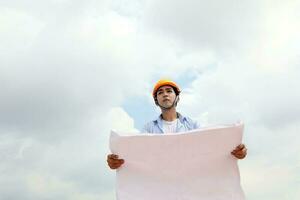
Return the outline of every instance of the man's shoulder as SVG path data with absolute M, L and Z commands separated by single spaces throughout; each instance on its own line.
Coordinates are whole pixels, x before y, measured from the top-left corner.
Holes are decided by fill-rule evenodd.
M 157 119 L 153 119 L 149 121 L 146 123 L 145 122 L 145 126 L 153 126 L 157 124 L 158 124 L 159 118 L 155 118 Z
M 190 129 L 196 129 L 200 128 L 200 123 L 198 121 L 186 116 L 182 116 L 182 120 L 188 125 Z
M 141 131 L 143 133 L 148 133 L 152 132 L 153 127 L 154 127 L 157 122 L 157 120 L 153 120 L 149 121 L 145 124 L 144 125 Z

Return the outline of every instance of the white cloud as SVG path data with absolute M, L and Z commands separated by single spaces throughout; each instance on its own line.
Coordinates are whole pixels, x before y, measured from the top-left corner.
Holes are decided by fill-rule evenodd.
M 101 198 L 114 199 L 114 193 L 113 187 L 114 183 L 114 171 L 110 170 L 106 162 L 106 156 L 109 152 L 108 146 L 110 129 L 113 127 L 126 131 L 134 131 L 133 120 L 120 108 L 112 108 L 109 112 L 104 112 L 100 110 L 96 110 L 90 114 L 88 119 L 84 120 L 79 127 L 71 134 L 60 136 L 60 141 L 50 142 L 42 140 L 36 140 L 34 135 L 29 136 L 25 139 L 19 139 L 13 134 L 1 135 L 1 141 L 0 145 L 1 153 L 1 184 L 5 185 L 0 191 L 3 198 L 18 199 L 20 195 L 25 195 L 25 199 L 47 198 L 52 199 L 60 198 L 67 199 L 103 199 Z M 108 117 L 104 119 L 103 115 Z M 12 191 L 20 191 L 16 193 Z
M 110 126 L 113 129 L 117 131 L 124 132 L 132 133 L 133 132 L 137 132 L 139 131 L 134 128 L 134 121 L 122 108 L 118 107 L 114 108 L 112 108 L 108 114 L 108 118 L 111 123 Z
M 4 59 L 16 59 L 17 55 L 22 54 L 30 49 L 34 43 L 37 36 L 42 30 L 45 24 L 40 20 L 36 18 L 29 13 L 22 10 L 11 8 L 6 8 L 0 7 L 0 13 L 1 11 L 0 20 L 0 40 L 1 44 L 0 49 L 0 56 Z M 2 67 L 8 67 L 7 65 Z
M 197 0 L 181 1 L 163 1 L 163 2 L 154 0 L 148 3 L 144 18 L 148 25 L 166 33 L 169 35 L 177 37 L 185 45 L 192 46 L 196 48 L 212 48 L 215 50 L 233 49 L 251 42 L 251 38 L 260 24 L 257 23 L 261 14 L 260 2 L 256 1 L 245 1 L 241 2 L 231 1 L 209 1 L 211 2 Z
M 285 163 L 277 163 L 271 164 L 267 163 L 266 158 L 262 157 L 255 158 L 250 158 L 249 161 L 242 165 L 241 170 L 242 180 L 242 184 L 246 192 L 249 199 L 257 199 L 261 198 L 272 199 L 290 199 L 295 200 L 297 199 L 295 194 L 297 193 L 299 186 L 298 179 L 299 181 L 299 176 L 295 174 L 298 169 Z

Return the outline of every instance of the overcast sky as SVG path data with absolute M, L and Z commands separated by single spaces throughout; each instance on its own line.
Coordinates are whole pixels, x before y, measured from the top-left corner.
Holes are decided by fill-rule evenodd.
M 106 167 L 106 155 L 109 151 L 108 140 L 111 129 L 136 132 L 148 121 L 157 117 L 159 109 L 155 107 L 151 95 L 152 86 L 159 78 L 168 77 L 179 83 L 183 91 L 178 106 L 178 111 L 197 120 L 203 125 L 233 123 L 241 119 L 245 124 L 244 142 L 248 147 L 249 155 L 245 160 L 239 161 L 242 185 L 248 199 L 300 200 L 300 102 L 300 0 L 278 1 L 274 0 L 218 1 L 189 0 L 183 1 L 166 0 L 162 1 L 154 0 L 26 0 L 0 0 L 0 198 L 4 200 L 64 199 L 69 200 L 115 200 L 115 172 Z

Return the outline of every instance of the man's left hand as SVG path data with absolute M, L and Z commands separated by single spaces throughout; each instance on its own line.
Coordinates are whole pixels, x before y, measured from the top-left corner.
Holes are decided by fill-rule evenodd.
M 230 153 L 236 157 L 236 158 L 241 159 L 245 158 L 247 154 L 247 149 L 244 144 L 241 144 L 237 146 L 237 147 Z

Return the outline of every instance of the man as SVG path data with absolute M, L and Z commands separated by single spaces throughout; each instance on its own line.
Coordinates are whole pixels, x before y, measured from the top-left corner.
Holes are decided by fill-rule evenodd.
M 191 130 L 200 128 L 199 124 L 191 119 L 187 117 L 182 116 L 180 113 L 176 112 L 176 107 L 179 100 L 180 89 L 178 85 L 174 82 L 169 80 L 160 80 L 155 84 L 152 94 L 156 105 L 160 107 L 162 113 L 157 120 L 151 121 L 144 126 L 142 133 L 165 134 L 172 133 L 185 132 Z M 112 169 L 116 169 L 120 167 L 125 162 L 124 159 L 119 159 L 118 155 L 112 154 L 107 155 L 107 160 L 108 166 Z M 247 150 L 244 144 L 240 144 L 230 153 L 238 159 L 243 159 L 247 154 Z

